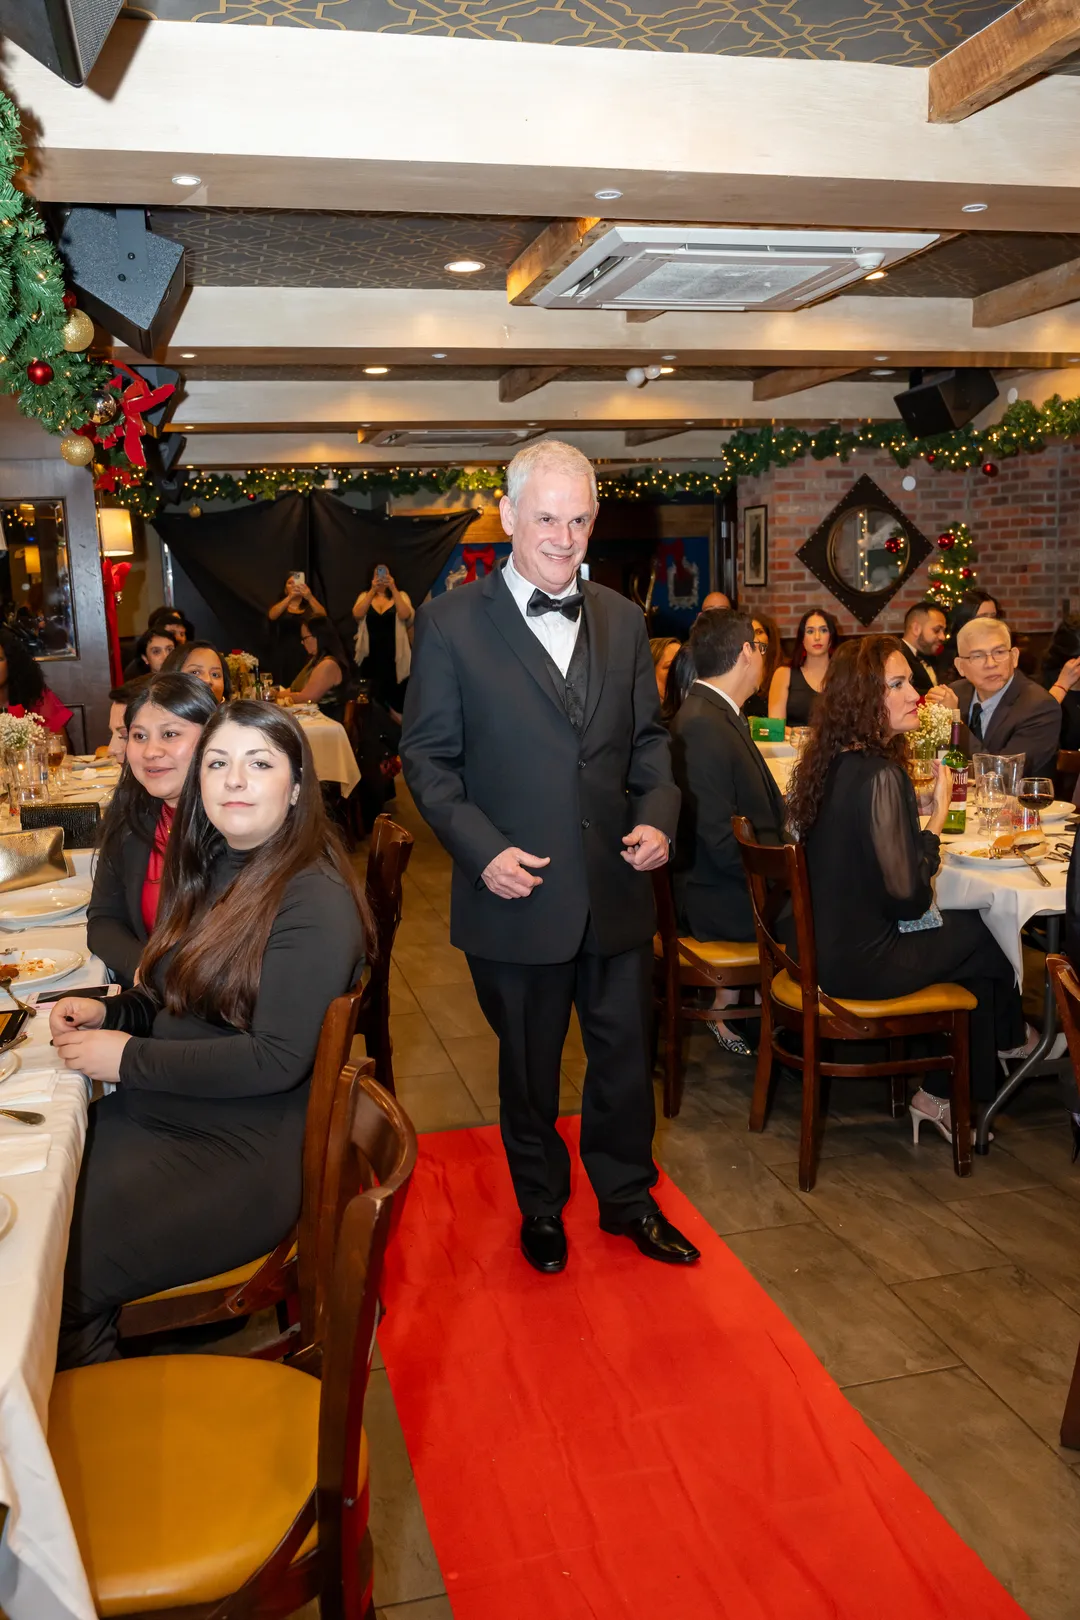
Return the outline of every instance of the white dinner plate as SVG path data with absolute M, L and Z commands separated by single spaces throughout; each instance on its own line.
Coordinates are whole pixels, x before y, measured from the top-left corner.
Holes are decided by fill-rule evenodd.
M 1077 813 L 1076 806 L 1066 801 L 1054 801 L 1050 806 L 1041 810 L 1040 817 L 1043 822 L 1060 822 Z
M 17 996 L 24 987 L 44 985 L 63 978 L 85 964 L 89 959 L 89 952 L 85 950 L 61 950 L 43 945 L 31 948 L 0 948 L 0 966 L 16 964 L 21 969 L 13 987 Z
M 13 1227 L 15 1217 L 15 1206 L 12 1200 L 5 1194 L 0 1191 L 0 1239 Z
M 0 1055 L 0 1084 L 20 1069 L 20 1059 L 17 1053 L 10 1051 Z M 0 1097 L 0 1106 L 3 1106 L 2 1097 Z
M 91 896 L 91 888 L 56 884 L 14 891 L 0 895 L 0 924 L 52 920 L 69 915 L 83 908 Z
M 1016 868 L 1022 868 L 1027 864 L 1021 857 L 1014 855 L 1004 855 L 992 860 L 985 851 L 985 847 L 968 850 L 963 850 L 953 846 L 946 846 L 945 852 L 949 860 L 971 865 L 986 870 Z

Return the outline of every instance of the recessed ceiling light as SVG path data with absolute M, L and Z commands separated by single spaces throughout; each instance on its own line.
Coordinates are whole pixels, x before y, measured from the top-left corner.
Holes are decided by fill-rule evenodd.
M 365 374 L 369 375 L 378 376 L 386 375 L 389 371 L 389 367 L 381 365 L 375 365 L 371 366 L 367 366 L 363 368 Z
M 179 173 L 171 176 L 171 183 L 180 187 L 191 188 L 199 186 L 202 182 L 200 176 L 186 173 Z
M 446 358 L 447 356 L 446 352 L 442 351 L 432 352 L 431 357 L 438 360 Z
M 192 351 L 185 351 L 181 353 L 181 358 L 188 359 L 193 359 L 197 357 L 196 352 Z
M 989 205 L 984 202 L 973 202 L 961 206 L 961 211 L 970 214 L 975 214 L 987 211 Z
M 372 426 L 371 422 L 369 422 L 359 424 L 363 428 L 368 428 Z
M 1080 363 L 1080 357 L 1070 357 L 1068 363 Z
M 526 425 L 530 427 L 534 427 L 540 424 L 536 421 L 529 421 Z
M 471 258 L 461 258 L 446 263 L 444 267 L 447 271 L 457 274 L 471 274 L 481 271 L 486 267 L 484 261 Z
M 886 270 L 878 269 L 867 274 L 864 279 L 868 281 L 874 281 L 885 278 L 887 274 Z
M 602 188 L 594 193 L 595 199 L 601 201 L 612 201 L 621 198 L 623 194 L 621 190 L 614 188 Z
M 890 356 L 886 354 L 881 354 L 873 356 L 875 361 L 881 362 L 885 362 L 889 360 Z
M 685 419 L 684 425 L 690 426 L 695 425 L 694 419 Z
M 677 357 L 677 355 L 673 353 L 665 354 L 660 357 L 662 361 L 674 361 Z
M 895 375 L 895 371 L 889 368 L 883 369 L 878 368 L 871 371 L 871 375 L 877 377 L 889 377 Z
M 673 366 L 667 365 L 660 367 L 661 375 L 666 375 L 674 373 L 675 369 Z

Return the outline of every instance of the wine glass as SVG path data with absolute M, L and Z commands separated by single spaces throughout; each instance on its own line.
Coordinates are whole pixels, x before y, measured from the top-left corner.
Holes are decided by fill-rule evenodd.
M 978 807 L 982 820 L 982 830 L 989 836 L 999 823 L 1007 803 L 1007 796 L 1001 777 L 995 773 L 988 773 L 977 778 L 979 803 Z
M 1024 809 L 1035 813 L 1035 826 L 1041 830 L 1040 810 L 1048 808 L 1053 802 L 1054 792 L 1052 779 L 1043 777 L 1023 777 L 1018 784 L 1017 798 Z
M 928 816 L 932 813 L 936 773 L 934 760 L 914 758 L 908 761 L 908 772 L 914 788 L 920 817 Z
M 64 787 L 64 775 L 63 764 L 66 750 L 63 734 L 50 732 L 46 739 L 47 764 L 50 788 L 53 793 L 59 792 Z

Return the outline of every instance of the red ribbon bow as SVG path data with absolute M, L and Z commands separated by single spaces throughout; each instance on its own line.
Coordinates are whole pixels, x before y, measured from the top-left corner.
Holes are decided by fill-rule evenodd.
M 99 437 L 97 441 L 103 448 L 110 448 L 122 438 L 124 453 L 133 466 L 146 467 L 146 458 L 140 441 L 146 429 L 142 419 L 144 414 L 170 398 L 176 387 L 170 383 L 152 391 L 145 379 L 117 360 L 113 365 L 132 380 L 120 394 L 121 414 L 111 425 L 105 437 Z M 115 375 L 108 384 L 109 388 L 121 390 L 122 378 Z
M 496 559 L 494 544 L 487 544 L 486 546 L 474 545 L 462 545 L 462 556 L 466 569 L 465 584 L 475 581 L 477 577 L 477 563 L 483 563 L 485 575 L 492 573 L 495 567 Z
M 94 488 L 109 493 L 114 493 L 118 483 L 125 487 L 132 487 L 140 482 L 138 475 L 132 472 L 112 466 L 106 466 L 94 480 Z

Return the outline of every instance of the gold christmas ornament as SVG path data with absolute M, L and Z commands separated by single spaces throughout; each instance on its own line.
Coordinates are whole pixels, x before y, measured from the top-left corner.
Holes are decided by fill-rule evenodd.
M 197 503 L 193 503 L 189 508 L 188 516 L 198 519 L 202 514 L 202 509 Z
M 60 444 L 60 451 L 64 460 L 74 466 L 87 466 L 92 461 L 94 454 L 94 444 L 86 437 L 75 433 L 62 438 Z
M 70 353 L 81 352 L 88 347 L 94 337 L 94 326 L 92 320 L 82 311 L 74 309 L 63 326 L 62 339 L 65 351 Z

